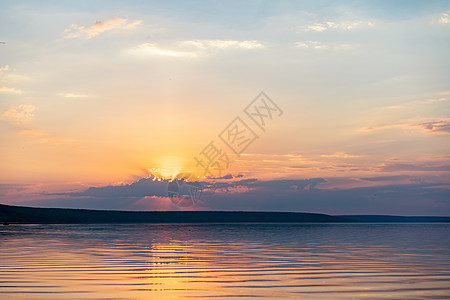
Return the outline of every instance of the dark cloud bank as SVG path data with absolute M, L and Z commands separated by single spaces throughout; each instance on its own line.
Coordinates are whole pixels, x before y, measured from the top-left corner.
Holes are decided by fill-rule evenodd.
M 285 211 L 314 212 L 332 214 L 387 214 L 410 215 L 450 215 L 450 192 L 445 184 L 439 183 L 412 182 L 408 184 L 400 184 L 342 189 L 324 189 L 319 186 L 327 180 L 320 178 L 297 180 L 275 180 L 263 181 L 255 179 L 243 179 L 236 177 L 229 181 L 217 180 L 213 183 L 202 183 L 205 188 L 202 196 L 196 206 L 188 209 L 195 210 L 232 210 L 255 211 Z M 105 209 L 136 210 L 178 210 L 179 208 L 171 204 L 167 194 L 168 181 L 155 181 L 145 178 L 131 184 L 118 186 L 92 187 L 84 191 L 58 194 L 46 194 L 46 200 L 20 203 L 24 205 L 47 207 Z M 370 181 L 380 181 L 387 178 L 371 178 Z M 163 207 L 159 206 L 163 201 L 167 205 Z M 54 199 L 48 199 L 49 195 Z

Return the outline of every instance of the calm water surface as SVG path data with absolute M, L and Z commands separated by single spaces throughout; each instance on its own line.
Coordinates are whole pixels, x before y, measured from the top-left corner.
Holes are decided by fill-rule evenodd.
M 429 224 L 186 224 L 12 225 L 0 227 L 0 299 L 8 299 L 212 299 L 441 299 L 450 299 L 450 224 L 441 223 Z

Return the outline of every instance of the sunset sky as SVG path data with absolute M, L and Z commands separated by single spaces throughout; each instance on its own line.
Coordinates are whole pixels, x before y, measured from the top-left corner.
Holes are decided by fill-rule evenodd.
M 0 1 L 0 203 L 38 206 L 113 209 L 178 209 L 167 196 L 167 182 L 180 172 L 191 172 L 216 187 L 207 191 L 196 205 L 186 209 L 297 211 L 348 214 L 450 215 L 450 1 L 6 1 Z M 237 116 L 258 136 L 240 155 L 235 154 L 219 136 Z M 202 177 L 202 169 L 195 160 L 210 142 L 229 156 L 230 162 L 217 179 Z M 263 130 L 243 111 L 263 91 L 281 111 L 274 111 Z

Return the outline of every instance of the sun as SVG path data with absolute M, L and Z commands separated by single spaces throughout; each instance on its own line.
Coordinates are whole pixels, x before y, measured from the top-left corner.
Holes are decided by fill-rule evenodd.
M 173 180 L 180 172 L 182 172 L 184 164 L 184 160 L 181 157 L 177 156 L 162 156 L 164 157 L 160 157 L 157 161 L 158 168 L 157 168 L 159 175 L 165 179 L 169 179 Z

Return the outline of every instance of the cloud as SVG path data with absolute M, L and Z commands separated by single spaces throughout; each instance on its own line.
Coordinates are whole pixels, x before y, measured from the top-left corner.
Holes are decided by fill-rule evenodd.
M 265 189 L 274 189 L 283 190 L 291 188 L 293 186 L 297 186 L 296 190 L 301 189 L 314 189 L 319 184 L 327 182 L 324 178 L 313 178 L 312 179 L 290 180 L 281 180 L 259 181 L 249 184 L 250 187 L 259 187 Z
M 356 28 L 367 27 L 374 27 L 374 23 L 370 22 L 360 21 L 355 21 L 333 22 L 329 21 L 327 22 L 319 23 L 315 23 L 300 27 L 301 30 L 307 32 L 311 31 L 320 32 L 324 32 L 328 30 L 339 30 L 348 31 L 352 30 Z
M 450 119 L 442 119 L 444 120 L 430 121 L 423 122 L 417 123 L 413 123 L 409 122 L 394 124 L 381 125 L 362 128 L 361 131 L 372 131 L 384 129 L 400 128 L 403 129 L 410 129 L 413 127 L 419 127 L 423 129 L 426 133 L 435 134 L 450 134 Z
M 70 138 L 59 137 L 53 136 L 46 131 L 34 129 L 21 129 L 18 133 L 22 135 L 33 140 L 34 142 L 44 144 L 59 144 L 64 143 L 73 142 L 74 140 Z
M 9 65 L 5 65 L 4 67 L 0 67 L 0 72 L 4 71 L 8 71 L 9 69 Z
M 11 194 L 15 194 L 19 193 L 28 189 L 29 185 L 21 184 L 0 184 L 0 196 L 8 196 Z
M 142 23 L 141 19 L 130 22 L 126 19 L 118 18 L 114 18 L 116 19 L 112 19 L 105 21 L 96 21 L 95 24 L 87 28 L 84 26 L 80 26 L 73 24 L 68 28 L 64 30 L 63 38 L 67 39 L 74 38 L 82 37 L 88 39 L 92 38 L 102 33 L 109 31 L 120 29 L 129 29 L 133 28 Z
M 389 164 L 383 164 L 383 165 L 379 167 L 379 171 L 386 172 L 412 171 L 421 172 L 450 172 L 450 165 L 448 164 L 443 164 L 421 163 L 391 163 Z
M 222 188 L 218 193 L 205 193 L 197 205 L 188 209 L 203 210 L 243 210 L 276 211 L 292 211 L 315 212 L 337 214 L 393 214 L 446 215 L 450 213 L 449 189 L 439 183 L 427 183 L 421 182 L 402 184 L 391 184 L 379 186 L 360 187 L 341 189 L 320 189 L 305 187 L 303 181 L 299 180 L 300 185 L 296 187 L 289 182 L 281 180 L 280 182 L 253 182 L 266 188 L 251 188 L 245 189 L 243 185 L 230 188 L 230 192 Z M 151 196 L 149 190 L 144 197 L 127 197 L 125 191 L 130 188 L 125 186 L 116 190 L 121 196 L 114 195 L 112 189 L 108 188 L 108 192 L 101 197 L 72 195 L 72 197 L 63 199 L 51 199 L 26 203 L 33 205 L 61 207 L 74 207 L 113 209 L 178 210 L 166 196 Z M 129 195 L 135 196 L 145 194 L 144 190 L 138 193 L 128 190 Z
M 67 98 L 85 98 L 89 96 L 87 95 L 71 93 L 59 93 L 59 97 L 60 96 Z
M 365 127 L 359 130 L 364 131 L 374 131 L 384 129 L 388 129 L 402 127 L 406 127 L 406 124 L 389 124 L 385 125 L 381 125 L 375 126 Z
M 324 44 L 318 41 L 314 41 L 308 40 L 307 41 L 295 42 L 295 47 L 297 48 L 310 49 L 324 49 L 339 50 L 350 49 L 355 47 L 355 45 L 347 44 Z
M 161 211 L 173 210 L 173 205 L 170 197 L 160 196 L 146 196 L 136 201 L 131 203 L 127 208 L 127 210 L 142 210 Z
M 124 28 L 129 29 L 131 29 L 141 24 L 142 22 L 142 20 L 136 20 L 130 23 L 126 24 Z
M 34 117 L 34 112 L 36 108 L 34 105 L 20 105 L 15 108 L 11 108 L 6 111 L 2 114 L 2 117 L 8 120 L 18 123 L 26 122 L 32 120 Z
M 233 175 L 232 174 L 228 174 L 221 177 L 215 179 L 233 179 Z
M 433 121 L 420 123 L 415 125 L 420 127 L 424 129 L 426 132 L 434 134 L 450 134 L 450 121 L 448 120 L 443 120 L 441 121 Z
M 320 42 L 316 41 L 306 41 L 302 42 L 296 42 L 295 45 L 298 48 L 310 48 L 319 49 L 323 49 L 324 47 Z
M 139 45 L 136 49 L 132 50 L 133 52 L 156 55 L 175 57 L 196 57 L 210 53 L 211 51 L 226 50 L 249 50 L 266 48 L 265 46 L 257 41 L 253 40 L 246 40 L 242 41 L 232 40 L 184 40 L 173 45 L 161 46 L 155 43 L 146 43 Z
M 381 107 L 382 110 L 401 110 L 418 108 L 419 109 L 423 109 L 422 106 L 427 106 L 431 104 L 438 105 L 443 104 L 446 102 L 450 101 L 450 97 L 447 96 L 448 92 L 447 91 L 446 92 L 442 92 L 439 96 L 431 97 L 429 98 L 416 100 L 400 104 L 391 105 L 387 106 Z
M 18 94 L 22 94 L 22 91 L 14 88 L 2 87 L 0 87 L 0 93 L 9 93 Z
M 151 210 L 173 210 L 178 208 L 172 204 L 167 195 L 169 180 L 153 180 L 157 177 L 152 178 L 142 178 L 130 184 L 116 185 L 111 185 L 99 187 L 91 187 L 85 190 L 75 192 L 57 193 L 46 193 L 45 197 L 63 196 L 66 198 L 44 200 L 41 202 L 58 207 L 78 207 L 102 209 L 126 209 L 134 210 L 138 209 Z
M 55 193 L 45 194 L 46 197 L 60 196 L 64 196 L 69 198 L 61 199 L 61 203 L 67 203 L 72 199 L 76 199 L 82 207 L 116 209 L 160 209 L 171 210 L 179 208 L 172 204 L 171 200 L 168 196 L 169 180 L 155 180 L 156 177 L 142 178 L 130 184 L 118 185 L 112 185 L 100 187 L 91 187 L 83 191 L 62 193 Z M 326 182 L 326 180 L 319 178 L 295 180 L 275 180 L 265 181 L 252 178 L 248 179 L 241 179 L 233 181 L 204 181 L 201 183 L 204 189 L 204 194 L 210 196 L 227 194 L 229 196 L 237 194 L 248 194 L 254 191 L 262 191 L 274 195 L 278 193 L 283 193 L 287 190 L 292 191 L 310 190 L 315 189 L 318 184 Z M 239 175 L 232 178 L 242 178 Z M 52 198 L 49 203 L 54 203 Z
M 253 178 L 223 182 L 202 182 L 205 188 L 202 196 L 196 206 L 187 207 L 191 210 L 242 210 L 318 212 L 336 214 L 408 214 L 443 215 L 450 213 L 449 188 L 448 182 L 445 177 L 437 176 L 433 182 L 426 182 L 420 177 L 402 176 L 385 176 L 366 178 L 360 178 L 359 182 L 367 181 L 370 186 L 348 187 L 341 188 L 318 186 L 329 179 L 318 178 L 291 180 L 270 180 L 266 181 Z M 143 178 L 130 184 L 98 187 L 91 187 L 83 191 L 63 193 L 43 194 L 45 198 L 41 200 L 27 202 L 22 204 L 35 206 L 110 209 L 141 210 L 180 210 L 167 196 L 168 180 L 157 181 L 152 178 Z M 53 198 L 58 196 L 64 196 L 64 198 Z M 398 182 L 392 185 L 392 181 Z
M 442 13 L 441 17 L 438 20 L 439 23 L 444 24 L 449 24 L 450 22 L 450 16 L 449 18 L 450 11 L 445 12 L 447 13 Z
M 264 48 L 264 45 L 255 40 L 246 40 L 242 41 L 232 40 L 190 40 L 181 42 L 181 46 L 192 46 L 196 48 L 203 49 L 213 48 L 220 49 L 232 48 L 239 49 L 253 49 Z
M 184 56 L 185 57 L 193 57 L 197 56 L 197 54 L 193 52 L 176 51 L 174 50 L 167 49 L 161 48 L 158 46 L 154 44 L 148 43 L 146 43 L 139 46 L 138 45 L 138 50 L 140 50 L 145 53 L 165 56 L 180 57 Z
M 358 178 L 363 181 L 367 181 L 375 183 L 389 184 L 393 184 L 394 182 L 398 184 L 401 183 L 406 183 L 423 185 L 427 183 L 427 181 L 433 182 L 436 183 L 436 182 L 435 178 L 428 176 L 424 178 L 420 176 L 400 175 L 394 175 L 390 176 L 378 176 L 376 177 Z M 437 182 L 439 186 L 442 182 Z M 442 181 L 442 178 L 440 178 L 441 180 Z
M 204 188 L 205 188 L 204 193 L 210 195 L 229 193 L 230 195 L 235 194 L 241 194 L 250 193 L 254 191 L 264 191 L 267 193 L 275 195 L 278 193 L 283 193 L 288 190 L 296 190 L 294 191 L 314 189 L 318 185 L 327 181 L 321 178 L 290 180 L 260 180 L 253 178 L 240 180 L 223 182 L 224 181 L 204 182 L 202 183 Z
M 352 158 L 361 157 L 357 155 L 353 155 L 342 152 L 338 152 L 333 154 L 327 155 L 321 155 L 321 157 L 332 158 Z
M 374 177 L 358 178 L 361 180 L 375 182 L 383 182 L 387 181 L 390 182 L 395 181 L 408 179 L 412 178 L 411 176 L 403 175 L 394 175 L 390 176 L 380 176 Z
M 167 190 L 169 181 L 167 180 L 158 181 L 151 178 L 143 178 L 139 180 L 130 184 L 122 185 L 115 185 L 100 187 L 91 187 L 85 191 L 72 193 L 64 193 L 59 195 L 80 196 L 94 197 L 103 198 L 120 198 L 125 197 L 140 198 L 150 196 L 167 196 Z
M 325 24 L 317 23 L 316 24 L 304 26 L 303 29 L 305 31 L 313 31 L 322 32 L 327 30 L 328 28 L 329 27 Z
M 449 190 L 432 184 L 399 184 L 380 186 L 343 189 L 304 189 L 297 191 L 293 189 L 289 189 L 275 193 L 269 193 L 265 191 L 253 190 L 248 193 L 228 195 L 230 194 L 215 195 L 207 200 L 209 206 L 217 210 L 251 210 L 286 211 L 299 211 L 329 213 L 336 214 L 341 213 L 362 214 L 366 213 L 377 214 L 432 214 L 447 215 L 450 211 Z
M 12 107 L 7 110 L 1 115 L 1 119 L 14 123 L 18 126 L 16 126 L 17 133 L 35 143 L 46 144 L 58 144 L 72 142 L 75 140 L 70 138 L 55 136 L 48 132 L 43 130 L 32 128 L 26 123 L 34 119 L 34 112 L 37 108 L 33 105 L 27 105 L 23 104 L 16 107 Z

